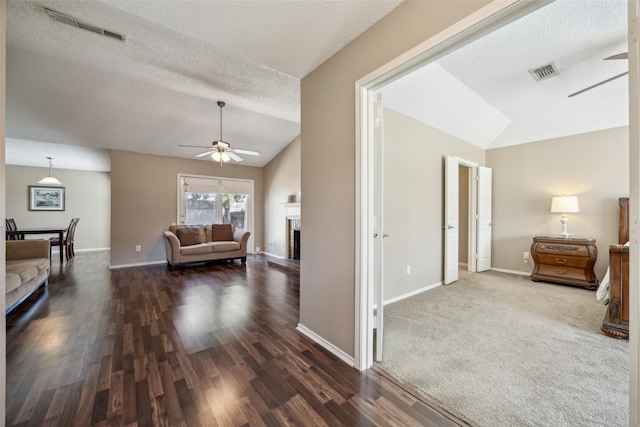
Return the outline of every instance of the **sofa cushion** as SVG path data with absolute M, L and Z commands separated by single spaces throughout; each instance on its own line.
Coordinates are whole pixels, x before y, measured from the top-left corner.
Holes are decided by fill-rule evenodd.
M 208 254 L 212 253 L 212 248 L 210 243 L 203 243 L 199 244 L 186 246 L 181 246 L 180 251 L 180 255 L 195 255 Z
M 176 229 L 176 235 L 180 242 L 181 246 L 186 246 L 197 245 L 206 242 L 205 235 L 203 227 L 195 226 L 187 226 L 181 227 Z
M 20 277 L 18 274 L 14 273 L 7 272 L 6 275 L 6 291 L 7 293 L 14 290 L 21 286 L 22 282 Z
M 6 293 L 33 279 L 41 273 L 47 271 L 49 267 L 49 260 L 42 258 L 31 258 L 33 259 L 15 260 L 6 261 L 6 278 L 7 282 L 6 289 Z
M 226 252 L 239 250 L 242 248 L 241 247 L 240 243 L 233 241 L 227 242 L 229 241 L 226 241 L 222 242 L 211 242 L 211 245 L 214 253 Z
M 230 224 L 212 224 L 212 241 L 214 242 L 227 241 L 225 242 L 233 241 L 233 226 Z

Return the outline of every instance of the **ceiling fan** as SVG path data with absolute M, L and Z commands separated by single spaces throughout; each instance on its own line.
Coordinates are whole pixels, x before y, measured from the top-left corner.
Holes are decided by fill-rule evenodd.
M 220 108 L 220 137 L 218 141 L 213 141 L 211 147 L 204 146 L 182 145 L 178 145 L 181 147 L 187 147 L 208 149 L 206 151 L 195 156 L 196 157 L 202 157 L 210 155 L 213 160 L 220 163 L 220 168 L 225 163 L 231 160 L 238 162 L 244 161 L 238 154 L 258 156 L 261 154 L 257 151 L 235 148 L 231 148 L 231 145 L 227 142 L 223 141 L 222 136 L 222 110 L 225 105 L 224 101 L 218 101 L 217 104 Z
M 628 71 L 622 73 L 590 86 L 569 95 L 568 96 L 569 98 L 583 93 L 590 90 L 607 83 L 624 76 L 628 74 Z M 604 58 L 604 60 L 611 60 L 628 59 L 628 53 L 626 52 Z

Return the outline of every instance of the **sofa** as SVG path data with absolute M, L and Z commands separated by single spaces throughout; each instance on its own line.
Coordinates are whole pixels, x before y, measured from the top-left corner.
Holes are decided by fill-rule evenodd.
M 18 240 L 6 241 L 6 309 L 5 313 L 8 313 L 16 307 L 42 285 L 48 286 L 48 281 L 50 270 L 50 242 L 47 240 Z
M 212 225 L 173 225 L 163 233 L 166 249 L 167 261 L 170 266 L 199 262 L 240 259 L 242 264 L 246 263 L 247 246 L 250 232 L 240 229 L 236 229 L 232 224 L 214 224 Z

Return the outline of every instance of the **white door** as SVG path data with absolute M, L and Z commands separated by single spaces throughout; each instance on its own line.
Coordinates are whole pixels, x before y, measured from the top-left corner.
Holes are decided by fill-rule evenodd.
M 374 181 L 374 240 L 374 298 L 376 307 L 375 318 L 375 361 L 381 361 L 383 356 L 382 351 L 383 336 L 384 294 L 384 272 L 383 268 L 384 262 L 384 249 L 383 245 L 384 229 L 384 214 L 383 169 L 383 111 L 382 94 L 377 92 L 372 110 L 374 113 L 373 147 Z
M 477 246 L 477 272 L 486 271 L 491 268 L 491 250 L 492 216 L 491 206 L 492 200 L 492 194 L 491 190 L 492 184 L 492 169 L 480 165 L 478 168 L 477 192 L 478 208 L 478 222 L 477 227 L 478 231 Z
M 444 240 L 444 284 L 449 284 L 458 280 L 458 265 L 459 261 L 458 248 L 458 241 L 459 201 L 458 197 L 459 191 L 459 162 L 457 158 L 448 155 L 445 160 L 445 209 Z

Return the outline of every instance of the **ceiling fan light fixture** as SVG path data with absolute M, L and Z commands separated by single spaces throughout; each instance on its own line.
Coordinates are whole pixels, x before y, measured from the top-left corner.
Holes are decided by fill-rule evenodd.
M 218 151 L 215 152 L 211 154 L 211 158 L 215 161 L 218 162 L 221 160 L 221 156 L 220 152 L 216 152 Z
M 230 159 L 230 157 L 228 153 L 227 152 L 223 152 L 221 155 L 221 160 L 224 162 L 228 162 Z

